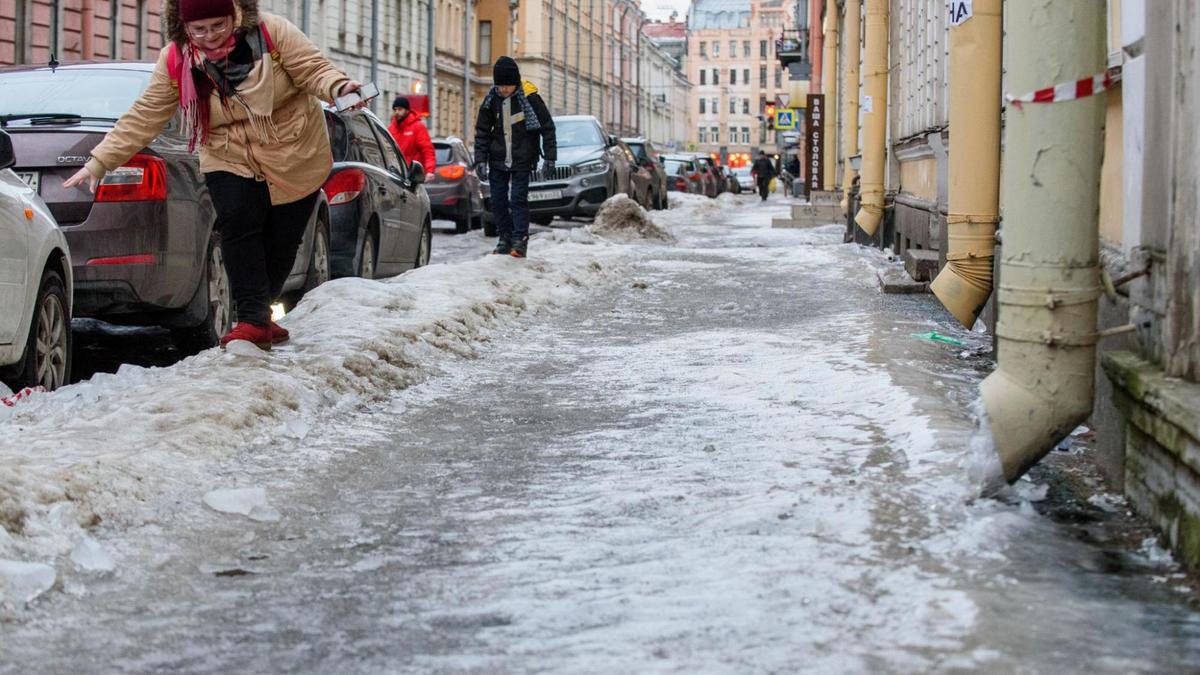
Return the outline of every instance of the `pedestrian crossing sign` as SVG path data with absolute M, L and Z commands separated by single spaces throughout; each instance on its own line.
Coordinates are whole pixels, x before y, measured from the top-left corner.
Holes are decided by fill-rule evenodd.
M 795 110 L 788 108 L 776 110 L 775 129 L 795 129 Z

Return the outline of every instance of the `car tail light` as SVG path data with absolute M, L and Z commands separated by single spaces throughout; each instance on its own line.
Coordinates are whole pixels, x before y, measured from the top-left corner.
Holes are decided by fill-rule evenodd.
M 157 262 L 155 254 L 139 254 L 123 256 L 98 258 L 89 259 L 86 263 L 88 265 L 153 265 Z
M 456 164 L 452 164 L 437 168 L 435 173 L 439 176 L 447 180 L 459 180 L 465 176 L 466 170 L 462 165 Z
M 324 185 L 324 189 L 328 198 L 330 205 L 338 205 L 352 202 L 360 195 L 366 185 L 366 173 L 359 169 L 344 169 L 330 176 Z
M 675 182 L 676 188 L 680 190 L 686 190 L 687 186 L 687 182 L 684 178 L 680 177 L 676 177 Z
M 701 175 L 698 173 L 693 173 L 688 177 L 692 180 L 697 181 L 701 179 Z
M 140 153 L 135 155 L 124 165 L 109 173 L 100 181 L 95 198 L 97 202 L 165 201 L 167 197 L 166 162 L 160 157 Z

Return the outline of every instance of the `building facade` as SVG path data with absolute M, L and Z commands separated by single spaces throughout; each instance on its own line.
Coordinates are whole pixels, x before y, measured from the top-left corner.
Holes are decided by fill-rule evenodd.
M 791 18 L 791 5 L 780 0 L 696 0 L 688 16 L 687 75 L 693 86 L 688 114 L 694 122 L 688 145 L 690 149 L 710 154 L 735 166 L 744 164 L 760 149 L 772 155 L 780 151 L 777 134 L 771 129 L 765 116 L 769 105 L 775 105 L 781 94 L 788 92 L 782 68 L 775 56 L 776 39 Z
M 0 3 L 0 64 L 48 64 L 52 55 L 60 61 L 121 59 L 126 60 L 155 59 L 163 44 L 161 26 L 162 0 L 115 0 L 108 2 L 77 2 L 42 0 L 7 0 Z
M 686 138 L 689 128 L 687 124 L 687 96 L 688 84 L 677 60 L 652 41 L 648 40 L 641 46 L 638 72 L 639 94 L 636 125 L 642 135 L 655 141 L 660 150 L 678 150 L 682 148 L 682 139 Z

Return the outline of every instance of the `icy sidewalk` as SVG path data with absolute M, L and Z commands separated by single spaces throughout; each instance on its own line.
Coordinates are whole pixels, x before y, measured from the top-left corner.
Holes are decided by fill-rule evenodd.
M 51 394 L 41 394 L 0 411 L 0 528 L 0 559 L 53 565 L 75 546 L 86 529 L 100 522 L 116 527 L 154 519 L 155 497 L 178 486 L 211 485 L 215 463 L 260 446 L 293 442 L 336 417 L 426 378 L 449 359 L 473 356 L 494 330 L 517 320 L 523 313 L 552 308 L 573 300 L 583 290 L 621 277 L 624 262 L 636 253 L 636 247 L 614 243 L 577 229 L 536 235 L 528 261 L 492 255 L 450 265 L 434 265 L 385 281 L 339 279 L 314 290 L 283 322 L 292 332 L 292 342 L 265 355 L 254 350 L 208 351 L 167 368 L 124 367 L 115 375 L 102 374 Z M 689 221 L 699 202 L 661 216 L 665 222 Z

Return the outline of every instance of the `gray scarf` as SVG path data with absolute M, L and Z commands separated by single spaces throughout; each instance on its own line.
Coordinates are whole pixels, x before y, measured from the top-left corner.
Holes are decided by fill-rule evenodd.
M 522 86 L 518 86 L 514 95 L 517 97 L 525 116 L 524 121 L 526 129 L 530 131 L 538 131 L 541 127 L 540 121 L 528 99 L 524 94 Z M 485 109 L 490 110 L 497 98 L 503 98 L 499 92 L 497 87 L 494 86 L 489 92 L 481 106 Z

